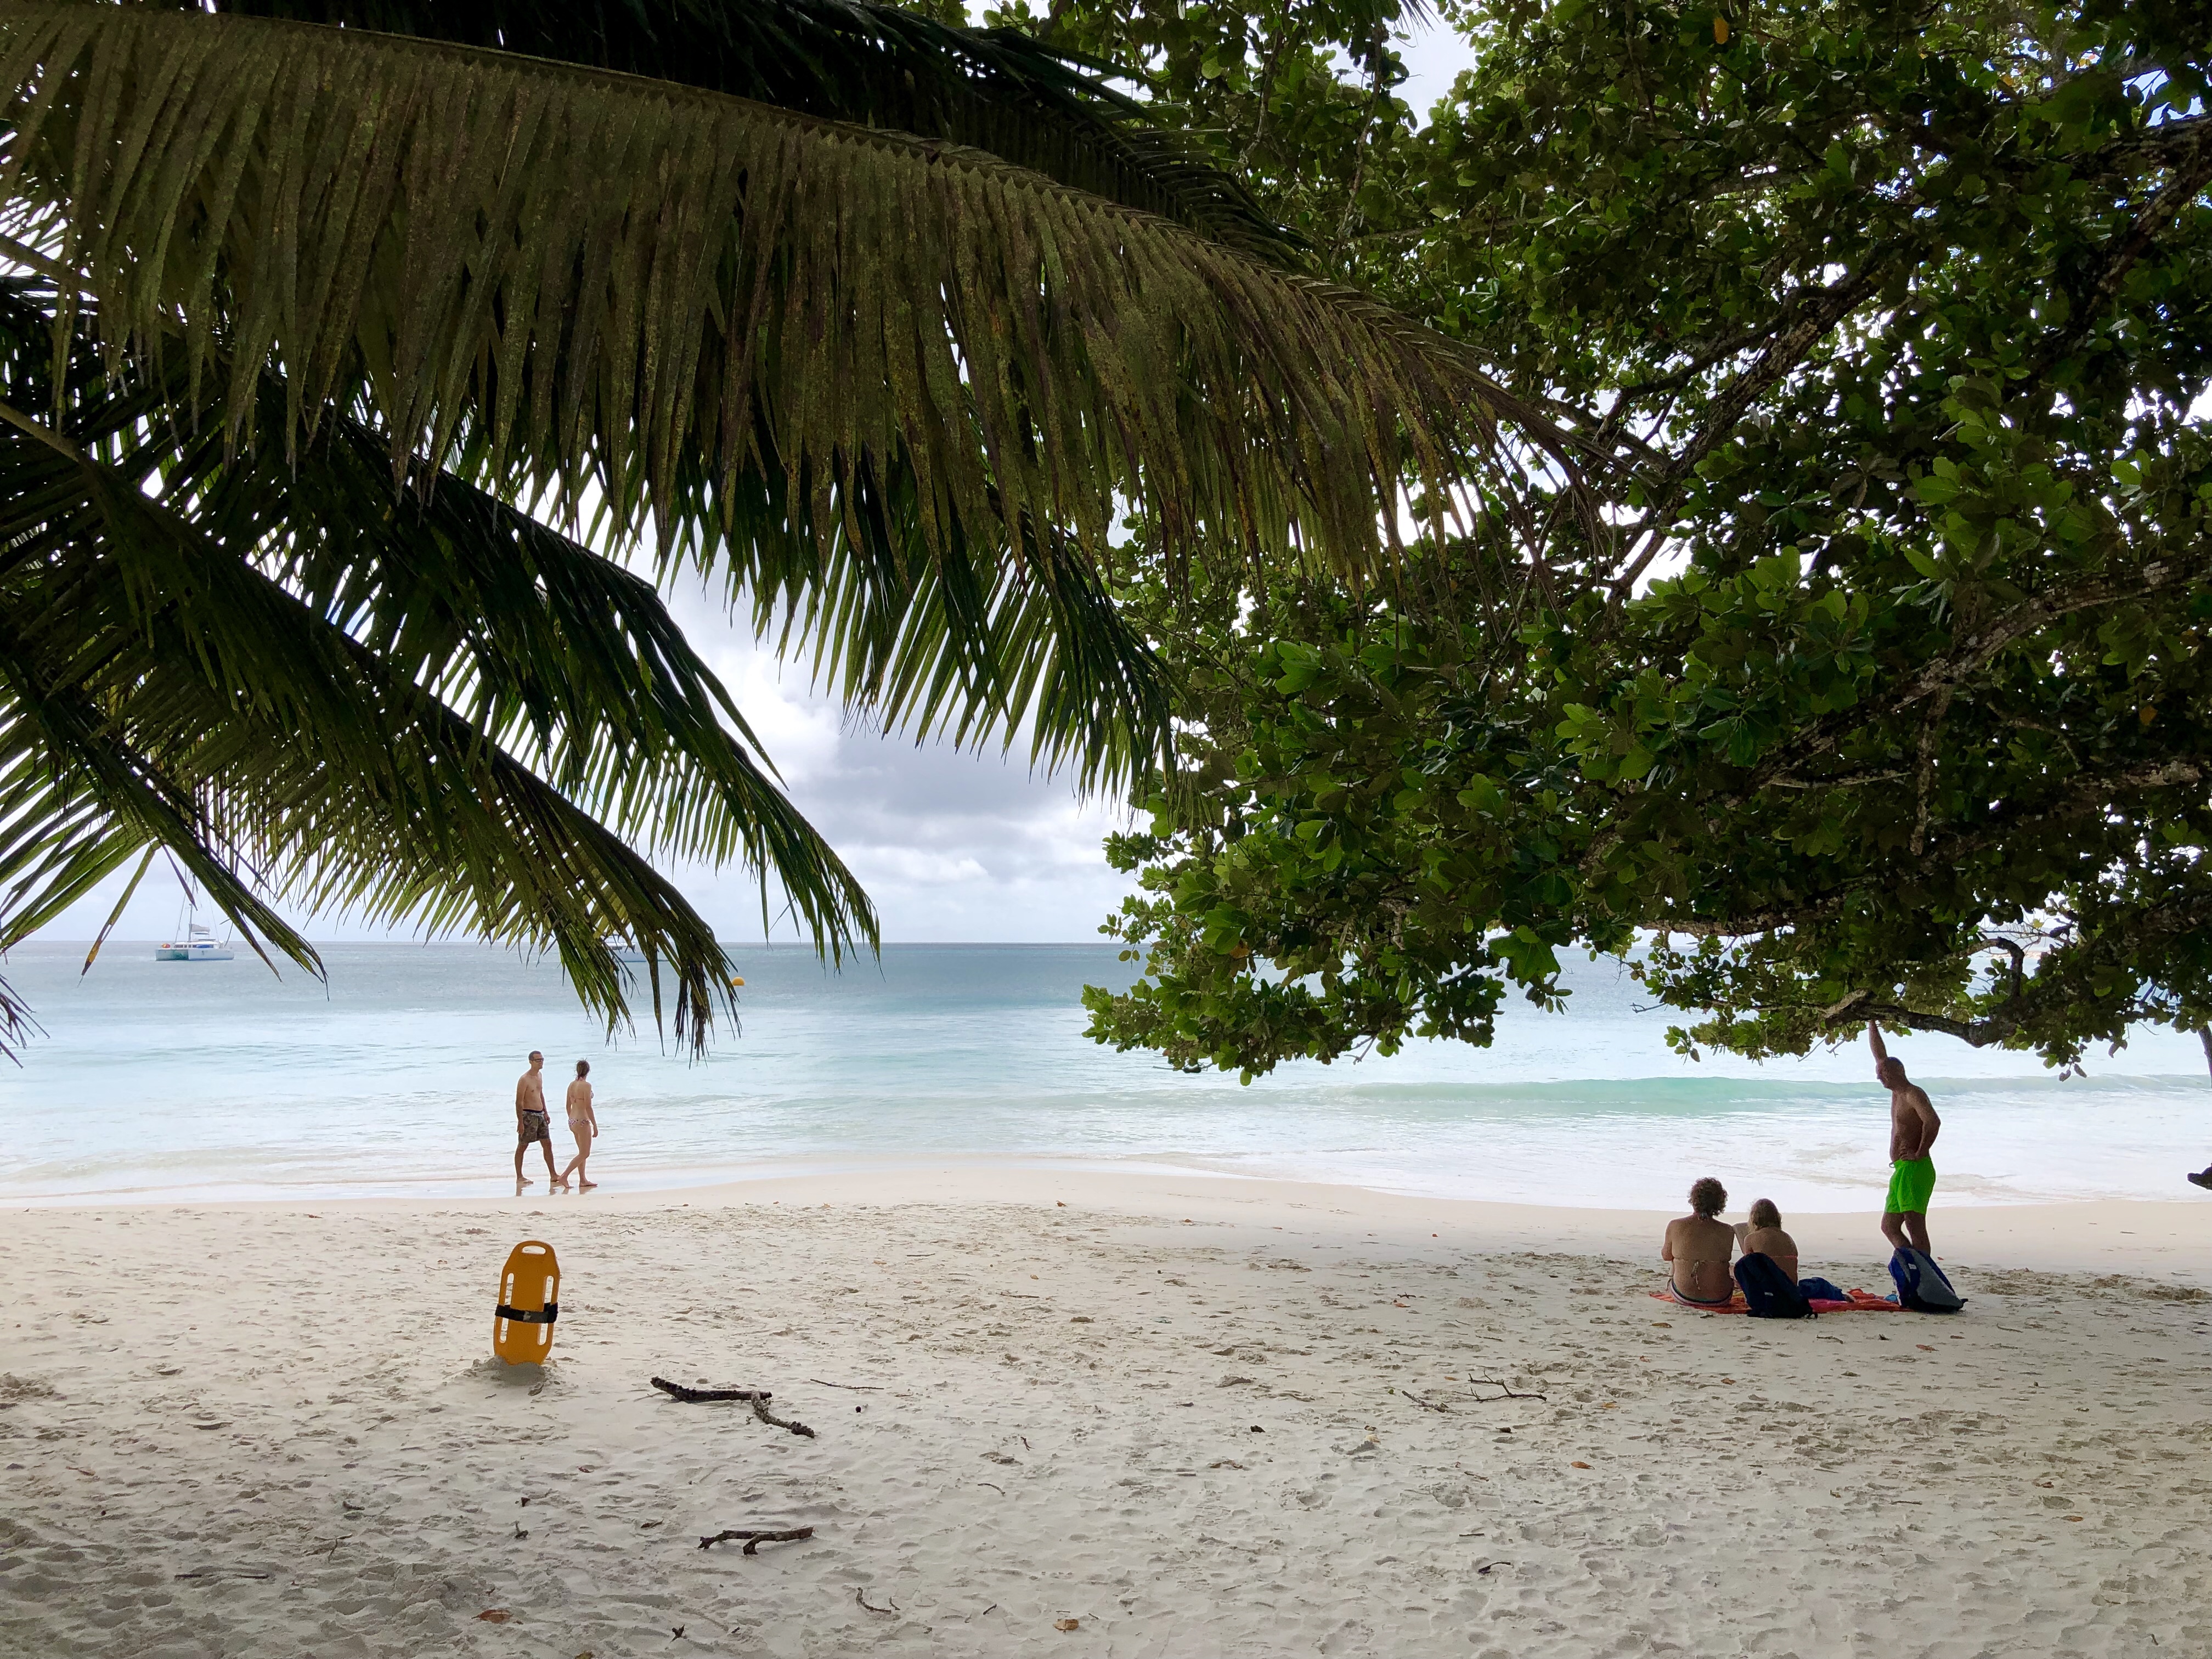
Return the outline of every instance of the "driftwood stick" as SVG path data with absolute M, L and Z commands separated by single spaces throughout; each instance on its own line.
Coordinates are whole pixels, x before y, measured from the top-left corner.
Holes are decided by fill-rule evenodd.
M 1449 1407 L 1443 1404 L 1426 1399 L 1409 1389 L 1400 1389 L 1399 1392 L 1402 1397 L 1419 1407 L 1442 1414 L 1450 1414 Z
M 865 1596 L 864 1587 L 855 1587 L 856 1601 L 866 1610 L 872 1613 L 886 1616 L 893 1616 L 898 1613 L 895 1601 L 890 1602 L 889 1606 L 878 1607 L 868 1602 Z
M 678 1400 L 689 1403 L 708 1403 L 720 1401 L 739 1401 L 750 1403 L 757 1418 L 765 1423 L 804 1437 L 817 1437 L 814 1430 L 799 1421 L 779 1418 L 769 1411 L 766 1402 L 774 1397 L 772 1390 L 752 1389 L 706 1389 L 686 1387 L 657 1376 L 649 1379 L 653 1386 Z
M 701 1537 L 699 1547 L 703 1551 L 716 1544 L 728 1541 L 744 1540 L 742 1554 L 757 1555 L 758 1545 L 764 1542 L 794 1541 L 811 1538 L 815 1528 L 808 1526 L 796 1528 L 780 1530 L 726 1529 L 718 1534 Z
M 806 1437 L 817 1437 L 814 1429 L 795 1419 L 785 1419 L 774 1415 L 767 1407 L 765 1393 L 755 1393 L 751 1401 L 754 1414 L 763 1423 L 787 1430 L 793 1435 Z
M 1527 1393 L 1514 1391 L 1504 1380 L 1469 1376 L 1467 1380 L 1471 1384 L 1487 1385 L 1499 1389 L 1501 1392 L 1498 1399 L 1526 1399 L 1546 1400 L 1547 1396 L 1540 1393 Z
M 702 1403 L 728 1401 L 766 1400 L 773 1397 L 773 1391 L 750 1389 L 695 1389 L 676 1383 L 655 1376 L 650 1379 L 652 1386 L 680 1401 L 689 1403 Z

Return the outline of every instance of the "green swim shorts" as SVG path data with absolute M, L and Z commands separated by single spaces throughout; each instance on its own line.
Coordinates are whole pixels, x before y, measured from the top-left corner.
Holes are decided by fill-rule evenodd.
M 1894 1161 L 1885 1213 L 1925 1213 L 1936 1184 L 1936 1171 L 1931 1158 L 1924 1157 L 1917 1159 Z

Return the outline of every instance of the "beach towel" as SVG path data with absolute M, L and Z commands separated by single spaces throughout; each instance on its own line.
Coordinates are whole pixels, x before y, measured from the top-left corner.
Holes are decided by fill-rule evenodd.
M 1893 1299 L 1875 1297 L 1870 1292 L 1854 1287 L 1844 1299 L 1808 1297 L 1810 1307 L 1816 1313 L 1856 1311 L 1899 1311 L 1899 1303 Z M 1648 1292 L 1650 1298 L 1689 1310 L 1712 1314 L 1747 1315 L 1748 1309 L 1740 1291 L 1734 1294 L 1727 1304 L 1709 1304 L 1689 1300 L 1674 1293 L 1672 1286 Z

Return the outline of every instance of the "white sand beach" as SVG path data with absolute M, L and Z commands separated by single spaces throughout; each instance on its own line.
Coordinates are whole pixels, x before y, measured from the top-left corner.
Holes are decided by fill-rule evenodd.
M 1693 1314 L 1647 1299 L 1662 1216 L 1407 1200 L 1350 1188 L 1033 1168 L 892 1169 L 647 1197 L 16 1210 L 0 1217 L 0 1650 L 10 1655 L 185 1656 L 1088 1655 L 2140 1655 L 2212 1650 L 2212 1202 L 1936 1210 L 1936 1246 L 1972 1304 L 1960 1317 L 1856 1314 L 1790 1325 Z M 489 1354 L 495 1275 L 510 1244 L 533 1235 L 556 1245 L 565 1273 L 553 1363 L 508 1374 Z M 1790 1217 L 1810 1272 L 1886 1290 L 1872 1217 Z M 651 1378 L 765 1389 L 816 1437 L 778 1431 L 738 1405 L 678 1403 L 648 1386 Z M 701 1550 L 703 1534 L 804 1526 L 808 1540 Z

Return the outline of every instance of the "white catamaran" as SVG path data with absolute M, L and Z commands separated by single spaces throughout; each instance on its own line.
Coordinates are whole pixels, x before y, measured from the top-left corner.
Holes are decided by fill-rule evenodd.
M 190 919 L 196 911 L 196 899 L 188 884 L 184 889 L 184 903 L 173 940 L 157 945 L 155 960 L 164 962 L 219 962 L 234 958 L 227 938 L 218 942 L 211 929 Z

